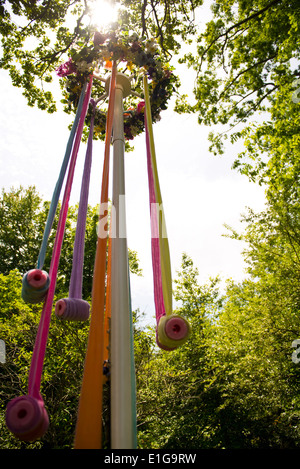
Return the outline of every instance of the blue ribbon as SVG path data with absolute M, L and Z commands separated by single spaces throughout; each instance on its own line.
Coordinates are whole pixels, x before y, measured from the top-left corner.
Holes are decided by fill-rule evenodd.
M 79 120 L 83 105 L 84 98 L 86 89 L 86 83 L 82 89 L 79 101 L 77 110 L 67 145 L 65 155 L 63 161 L 58 179 L 53 193 L 48 215 L 40 250 L 37 263 L 37 268 L 42 269 L 44 264 L 48 241 L 55 215 L 63 182 L 65 176 L 71 153 L 74 139 L 76 133 Z

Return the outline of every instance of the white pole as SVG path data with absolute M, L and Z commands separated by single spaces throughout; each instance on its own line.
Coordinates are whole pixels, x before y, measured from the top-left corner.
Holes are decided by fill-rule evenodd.
M 131 317 L 129 291 L 128 264 L 128 256 L 126 232 L 125 196 L 124 156 L 125 148 L 123 114 L 123 100 L 130 92 L 130 80 L 122 74 L 117 74 L 115 97 L 115 104 L 113 126 L 113 193 L 112 197 L 113 209 L 113 221 L 115 225 L 113 230 L 112 245 L 111 284 L 111 326 L 110 330 L 111 344 L 110 352 L 111 366 L 111 449 L 130 449 L 134 448 L 132 409 L 131 350 Z

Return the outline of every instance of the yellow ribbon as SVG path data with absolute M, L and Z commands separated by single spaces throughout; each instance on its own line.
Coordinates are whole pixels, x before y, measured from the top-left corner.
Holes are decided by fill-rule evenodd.
M 153 133 L 151 110 L 147 77 L 144 75 L 145 110 L 151 154 L 151 160 L 155 190 L 156 202 L 158 205 L 159 243 L 160 247 L 161 261 L 162 285 L 166 316 L 172 314 L 172 280 L 170 256 L 168 239 L 166 231 L 166 226 L 162 200 L 159 182 L 157 167 L 156 156 Z
M 157 328 L 158 334 L 158 339 L 161 346 L 167 347 L 166 350 L 172 350 L 183 344 L 189 336 L 190 332 L 190 327 L 187 321 L 183 318 L 173 314 L 172 309 L 172 282 L 171 267 L 169 245 L 166 230 L 165 220 L 163 208 L 157 168 L 155 147 L 154 142 L 149 92 L 148 83 L 146 75 L 144 73 L 144 85 L 145 107 L 146 118 L 145 123 L 147 127 L 151 157 L 151 162 L 154 185 L 156 203 L 159 204 L 158 216 L 159 236 L 159 242 L 161 267 L 163 297 L 165 310 L 165 315 L 161 317 Z M 180 329 L 181 335 L 170 334 L 169 324 L 171 328 Z M 168 334 L 165 330 L 168 329 Z

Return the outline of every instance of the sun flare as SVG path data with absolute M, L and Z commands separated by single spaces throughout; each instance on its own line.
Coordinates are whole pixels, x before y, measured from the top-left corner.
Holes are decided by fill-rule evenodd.
M 118 6 L 114 0 L 95 0 L 92 5 L 90 14 L 91 18 L 93 24 L 100 28 L 100 29 L 107 26 L 111 23 L 115 22 L 117 20 L 118 12 Z

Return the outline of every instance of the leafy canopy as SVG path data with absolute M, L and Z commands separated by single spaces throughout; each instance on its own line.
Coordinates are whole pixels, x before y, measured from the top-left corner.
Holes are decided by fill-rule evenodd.
M 21 87 L 26 98 L 29 106 L 36 106 L 51 113 L 57 109 L 49 84 L 53 81 L 53 75 L 56 68 L 67 59 L 69 50 L 73 47 L 84 48 L 92 38 L 99 27 L 94 24 L 95 20 L 92 16 L 93 5 L 97 0 L 45 0 L 41 2 L 34 2 L 26 0 L 12 1 L 1 0 L 0 5 L 0 33 L 2 37 L 2 47 L 3 55 L 0 61 L 0 68 L 8 70 L 14 86 Z M 139 37 L 147 38 L 156 37 L 167 57 L 180 48 L 180 43 L 175 37 L 193 33 L 194 27 L 193 22 L 190 17 L 196 6 L 202 4 L 202 0 L 197 0 L 185 2 L 146 2 L 123 0 L 119 2 L 110 2 L 120 4 L 121 8 L 118 22 L 110 26 L 115 31 L 135 32 Z
M 242 0 L 212 2 L 212 20 L 207 23 L 205 31 L 198 36 L 196 53 L 188 52 L 181 61 L 193 69 L 196 73 L 195 96 L 195 104 L 189 104 L 186 100 L 178 103 L 177 110 L 181 112 L 197 112 L 199 123 L 211 126 L 221 124 L 226 129 L 216 135 L 211 132 L 212 149 L 216 152 L 222 152 L 224 140 L 230 137 L 232 143 L 243 136 L 243 129 L 248 128 L 244 125 L 266 111 L 272 111 L 274 97 L 277 92 L 289 94 L 289 100 L 294 92 L 295 81 L 300 75 L 299 59 L 300 55 L 299 23 L 300 15 L 300 6 L 298 1 L 276 0 L 256 0 L 249 2 Z
M 272 123 L 260 129 L 261 122 L 269 122 L 269 113 L 273 114 L 280 104 L 279 99 L 291 100 L 297 93 L 296 87 L 300 76 L 299 55 L 299 40 L 300 6 L 298 0 L 255 0 L 251 2 L 240 0 L 203 2 L 203 0 L 190 0 L 186 2 L 163 0 L 122 0 L 112 3 L 120 6 L 118 21 L 109 27 L 113 30 L 136 34 L 141 38 L 156 38 L 167 59 L 175 56 L 192 70 L 195 76 L 194 97 L 192 102 L 187 96 L 179 97 L 174 110 L 180 113 L 198 113 L 199 124 L 211 126 L 222 125 L 220 133 L 210 133 L 211 151 L 222 154 L 224 142 L 229 138 L 233 143 L 241 139 L 246 140 L 246 150 L 236 159 L 235 167 L 255 179 L 263 164 L 264 158 L 257 159 L 257 154 L 250 143 L 253 137 L 262 141 L 262 135 L 270 131 Z M 54 113 L 56 106 L 49 84 L 53 81 L 54 70 L 67 59 L 70 48 L 84 48 L 98 29 L 90 12 L 94 1 L 46 0 L 39 3 L 20 0 L 1 2 L 0 33 L 2 37 L 2 56 L 0 67 L 9 71 L 13 84 L 22 88 L 29 104 Z M 203 28 L 200 15 L 211 6 L 211 18 Z M 255 129 L 249 122 L 258 119 Z M 182 47 L 185 43 L 184 54 Z

